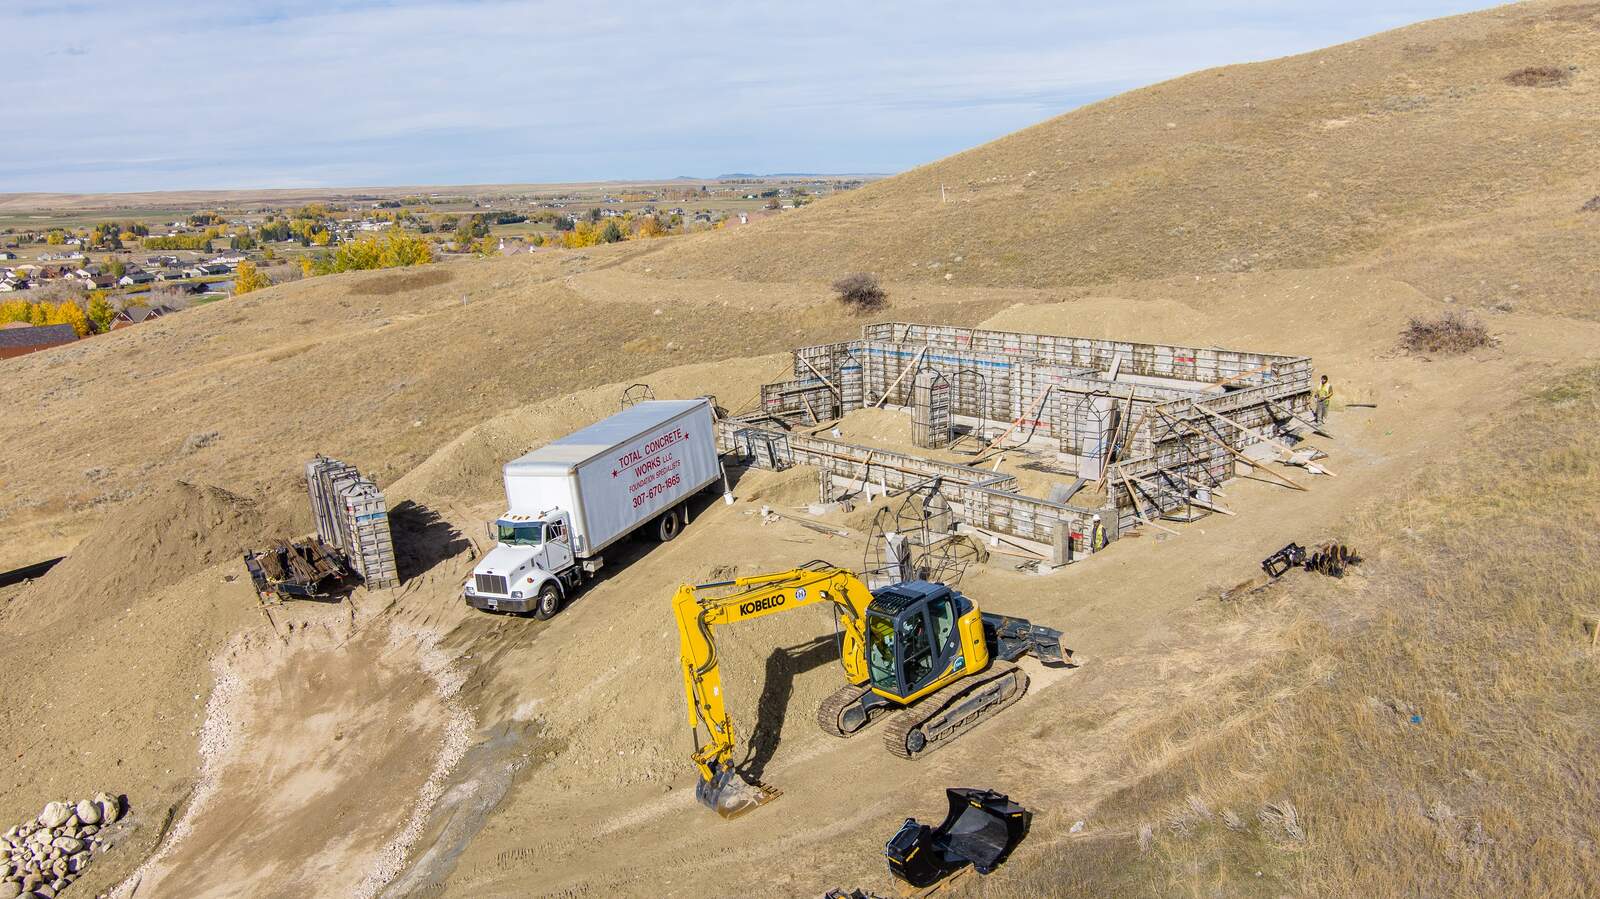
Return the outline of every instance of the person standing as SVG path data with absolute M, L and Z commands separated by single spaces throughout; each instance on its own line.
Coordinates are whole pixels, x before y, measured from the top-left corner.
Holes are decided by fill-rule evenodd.
M 1097 552 L 1105 548 L 1107 543 L 1106 532 L 1099 514 L 1095 514 L 1093 518 L 1090 544 L 1091 552 Z
M 1314 422 L 1319 425 L 1325 423 L 1329 402 L 1333 394 L 1333 390 L 1327 375 L 1323 375 L 1318 386 L 1314 390 L 1313 394 L 1314 400 Z

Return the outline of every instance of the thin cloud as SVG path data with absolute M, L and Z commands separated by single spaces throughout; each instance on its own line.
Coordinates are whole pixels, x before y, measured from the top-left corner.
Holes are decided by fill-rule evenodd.
M 320 184 L 591 180 L 744 171 L 893 171 L 912 167 L 1113 93 L 1211 66 L 1301 52 L 1393 26 L 1482 5 L 1442 0 L 1271 3 L 1236 0 L 1205 6 L 1161 0 L 1075 6 L 1040 0 L 1002 5 L 938 0 L 876 3 L 612 3 L 598 11 L 545 0 L 397 0 L 386 2 L 285 0 L 217 7 L 197 16 L 191 3 L 160 0 L 134 5 L 97 0 L 73 5 L 25 3 L 8 13 L 33 40 L 12 42 L 6 100 L 92 90 L 95 103 L 33 104 L 0 147 L 0 190 L 130 190 Z

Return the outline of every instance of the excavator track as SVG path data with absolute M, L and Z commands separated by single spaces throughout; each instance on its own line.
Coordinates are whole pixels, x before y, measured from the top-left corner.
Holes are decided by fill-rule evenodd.
M 1021 669 L 1011 665 L 998 665 L 984 675 L 955 682 L 912 706 L 901 710 L 890 720 L 883 734 L 884 745 L 892 753 L 907 760 L 920 758 L 947 744 L 1024 696 L 1030 679 Z
M 863 731 L 890 709 L 886 707 L 875 708 L 869 711 L 866 723 L 847 731 L 842 725 L 842 716 L 845 710 L 858 703 L 861 698 L 871 691 L 870 685 L 853 685 L 847 684 L 834 692 L 820 704 L 817 715 L 817 721 L 822 731 L 832 736 L 840 738 L 849 738 Z

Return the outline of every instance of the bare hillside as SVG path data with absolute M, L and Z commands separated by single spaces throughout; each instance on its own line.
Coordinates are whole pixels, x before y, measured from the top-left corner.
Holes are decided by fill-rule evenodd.
M 1452 271 L 1461 257 L 1408 238 L 1471 221 L 1471 240 L 1490 246 L 1519 238 L 1543 245 L 1594 226 L 1578 209 L 1600 188 L 1600 5 L 1538 2 L 1430 22 L 1292 58 L 1205 71 L 1106 100 L 960 154 L 731 234 L 697 238 L 633 263 L 680 277 L 724 276 L 753 281 L 827 280 L 856 269 L 899 280 L 1041 287 L 1106 283 L 1174 274 L 1313 267 L 1356 260 L 1397 243 L 1423 254 L 1409 262 L 1416 277 L 1442 276 L 1448 293 L 1475 286 Z M 1494 217 L 1537 197 L 1540 213 L 1499 235 Z M 1594 272 L 1582 253 L 1557 250 L 1567 273 Z
M 0 830 L 59 796 L 125 791 L 131 807 L 120 845 L 71 889 L 120 895 L 271 896 L 818 895 L 831 886 L 892 890 L 879 849 L 903 817 L 937 815 L 945 785 L 976 784 L 1010 791 L 1039 812 L 1029 842 L 978 890 L 989 895 L 1511 893 L 1591 890 L 1596 827 L 1586 762 L 1593 754 L 1593 559 L 1595 377 L 1572 374 L 1600 338 L 1599 213 L 1580 211 L 1600 189 L 1600 4 L 1531 3 L 1420 25 L 1292 59 L 1205 72 L 1107 101 L 926 167 L 749 227 L 685 238 L 305 279 L 0 365 L 9 400 L 0 419 L 0 568 L 68 554 L 38 582 L 0 589 L 0 749 L 7 761 Z M 476 613 L 458 594 L 501 497 L 501 463 L 614 409 L 624 386 L 648 381 L 662 398 L 712 394 L 735 410 L 791 369 L 786 348 L 860 333 L 827 284 L 857 268 L 879 272 L 891 297 L 884 318 L 1307 354 L 1338 383 L 1328 466 L 1306 493 L 1248 477 L 1226 487 L 1237 511 L 1114 543 L 1106 555 L 1045 577 L 1004 565 L 977 567 L 961 586 L 988 608 L 1064 629 L 1084 667 L 1039 675 L 1016 709 L 921 764 L 822 735 L 813 714 L 838 679 L 826 614 L 777 617 L 728 638 L 726 685 L 753 772 L 786 790 L 771 809 L 728 823 L 696 807 L 668 596 L 684 580 L 789 567 L 815 557 L 857 565 L 867 509 L 835 519 L 850 539 L 759 518 L 760 505 L 798 506 L 816 495 L 812 471 L 748 472 L 732 506 L 708 499 L 674 544 L 622 550 L 591 589 L 551 622 Z M 319 450 L 358 464 L 389 492 L 405 586 L 330 603 L 257 604 L 236 552 L 309 527 L 299 470 Z M 1217 599 L 1286 541 L 1355 541 L 1370 559 L 1351 579 L 1299 578 L 1242 603 Z M 1407 323 L 1471 306 L 1494 340 L 1460 356 L 1402 352 Z

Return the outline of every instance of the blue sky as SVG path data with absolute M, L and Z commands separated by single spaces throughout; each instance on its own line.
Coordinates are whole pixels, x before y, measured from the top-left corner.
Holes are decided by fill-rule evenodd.
M 0 191 L 89 191 L 532 182 L 708 176 L 726 172 L 896 172 L 931 161 L 1106 96 L 1206 67 L 1302 52 L 1427 18 L 1482 8 L 1483 3 L 1418 0 L 1188 3 L 1156 0 L 1097 3 L 916 0 L 789 2 L 564 3 L 539 0 L 262 0 L 240 3 L 0 0 L 0 33 L 7 33 L 7 78 L 0 82 L 0 115 L 10 126 L 0 146 Z

